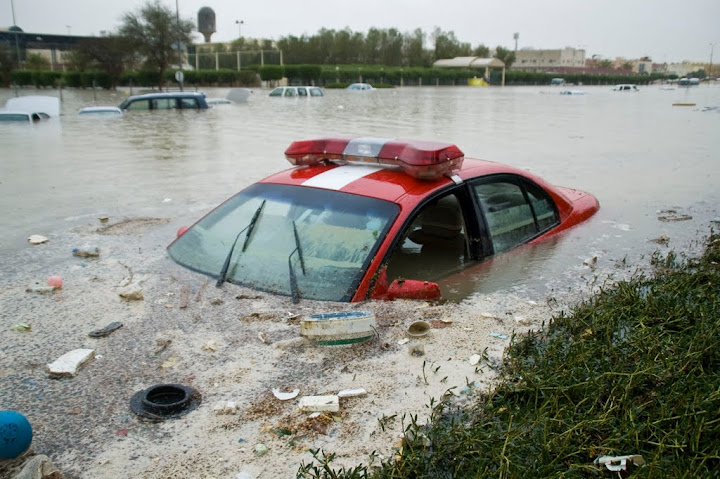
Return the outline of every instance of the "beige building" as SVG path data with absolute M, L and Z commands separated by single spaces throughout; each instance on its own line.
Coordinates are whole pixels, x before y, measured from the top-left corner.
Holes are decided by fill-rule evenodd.
M 516 55 L 516 59 L 513 65 L 513 69 L 522 70 L 546 70 L 550 68 L 565 67 L 585 67 L 585 50 L 567 47 L 562 49 L 545 50 L 535 49 L 522 49 L 517 51 Z

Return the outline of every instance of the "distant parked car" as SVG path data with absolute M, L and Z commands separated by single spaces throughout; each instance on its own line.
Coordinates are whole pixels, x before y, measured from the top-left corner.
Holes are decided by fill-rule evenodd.
M 556 85 L 561 86 L 565 84 L 565 80 L 562 78 L 552 78 L 550 84 L 552 85 Z
M 352 91 L 366 91 L 375 90 L 375 89 L 371 84 L 365 83 L 354 83 L 350 85 L 345 89 Z
M 0 112 L 0 122 L 22 122 L 26 123 L 37 122 L 42 120 L 46 120 L 51 117 L 45 113 L 39 112 L 30 113 L 13 111 L 8 111 L 4 110 Z
M 285 87 L 278 87 L 271 91 L 269 95 L 271 97 L 320 97 L 325 96 L 321 88 L 312 86 L 287 86 Z
M 78 112 L 79 115 L 106 116 L 120 116 L 124 113 L 120 108 L 112 106 L 95 106 L 91 107 L 87 107 L 81 108 Z
M 56 97 L 31 95 L 8 99 L 4 108 L 0 109 L 0 122 L 20 122 L 31 123 L 49 119 L 49 118 L 59 116 L 59 99 Z
M 131 111 L 163 110 L 184 109 L 207 109 L 209 107 L 204 94 L 196 92 L 158 92 L 139 95 L 129 97 L 119 105 L 120 110 Z
M 613 91 L 627 91 L 638 92 L 639 90 L 635 84 L 618 84 L 620 85 L 616 85 L 613 89 Z

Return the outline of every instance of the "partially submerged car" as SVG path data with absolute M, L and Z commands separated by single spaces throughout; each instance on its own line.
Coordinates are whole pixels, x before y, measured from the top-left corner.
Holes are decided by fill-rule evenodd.
M 639 90 L 636 84 L 620 84 L 613 87 L 612 91 L 638 92 Z
M 321 88 L 313 86 L 286 86 L 284 87 L 278 87 L 272 90 L 269 95 L 271 97 L 296 97 L 294 98 L 320 97 L 325 96 Z
M 346 89 L 346 90 L 353 91 L 371 91 L 376 89 L 370 84 L 366 83 L 354 83 L 349 85 Z
M 12 98 L 7 100 L 4 108 L 0 109 L 0 122 L 17 122 L 32 123 L 48 119 L 59 116 L 59 100 L 57 97 L 34 95 Z
M 78 111 L 78 115 L 85 116 L 122 116 L 123 112 L 120 108 L 112 106 L 94 106 L 90 107 L 86 107 L 82 108 Z
M 123 101 L 119 106 L 120 109 L 126 111 L 170 110 L 179 109 L 191 109 L 196 110 L 209 108 L 204 94 L 196 92 L 158 92 L 132 96 Z
M 175 241 L 167 247 L 170 258 L 189 269 L 217 278 L 217 287 L 227 282 L 298 299 L 337 301 L 362 301 L 368 299 L 438 299 L 441 295 L 437 281 L 462 271 L 490 257 L 526 243 L 538 242 L 589 219 L 600 208 L 597 199 L 587 192 L 555 186 L 525 171 L 490 161 L 467 159 L 458 147 L 449 143 L 361 138 L 334 137 L 293 142 L 284 154 L 295 167 L 259 181 L 227 200 L 188 229 L 181 228 Z

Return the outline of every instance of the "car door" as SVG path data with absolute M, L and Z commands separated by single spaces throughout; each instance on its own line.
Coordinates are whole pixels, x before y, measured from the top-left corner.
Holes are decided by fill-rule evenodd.
M 385 261 L 388 282 L 398 279 L 412 279 L 428 281 L 434 281 L 453 274 L 477 262 L 482 256 L 482 248 L 478 218 L 475 205 L 469 189 L 465 184 L 442 191 L 426 199 L 410 214 Z

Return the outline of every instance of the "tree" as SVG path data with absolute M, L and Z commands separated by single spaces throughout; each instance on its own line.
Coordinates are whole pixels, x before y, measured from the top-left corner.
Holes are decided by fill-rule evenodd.
M 0 82 L 5 86 L 9 86 L 10 82 L 10 74 L 18 65 L 16 52 L 15 49 L 4 43 L 0 43 Z
M 482 44 L 479 44 L 473 51 L 473 55 L 477 57 L 486 58 L 490 56 L 490 48 Z
M 462 43 L 455 37 L 455 33 L 453 31 L 445 32 L 436 27 L 432 34 L 432 36 L 434 43 L 434 50 L 435 60 L 453 58 L 459 56 L 470 56 L 472 52 L 471 47 L 469 43 Z
M 126 13 L 123 17 L 120 29 L 120 35 L 126 38 L 131 45 L 145 58 L 146 65 L 159 71 L 159 86 L 162 87 L 164 83 L 164 72 L 179 61 L 177 47 L 192 43 L 191 34 L 194 28 L 194 21 L 185 19 L 177 20 L 175 13 L 165 6 L 161 4 L 159 0 L 150 0 L 136 12 Z
M 115 34 L 107 33 L 103 32 L 103 36 L 99 38 L 88 39 L 81 42 L 72 58 L 72 62 L 74 63 L 78 70 L 82 71 L 89 68 L 95 68 L 108 74 L 110 88 L 116 88 L 120 77 L 128 65 L 133 63 L 137 60 L 132 47 L 133 43 L 126 37 Z
M 47 58 L 40 54 L 36 53 L 30 53 L 27 57 L 25 67 L 29 70 L 50 70 L 50 62 Z
M 500 46 L 496 47 L 496 52 L 494 57 L 504 62 L 506 67 L 506 69 L 510 69 L 516 58 L 515 52 Z
M 597 66 L 600 68 L 608 69 L 612 69 L 614 64 L 613 60 L 607 59 L 602 59 L 597 62 Z
M 621 70 L 627 70 L 632 71 L 633 69 L 633 65 L 631 62 L 627 61 L 623 63 L 622 63 L 620 67 Z

